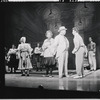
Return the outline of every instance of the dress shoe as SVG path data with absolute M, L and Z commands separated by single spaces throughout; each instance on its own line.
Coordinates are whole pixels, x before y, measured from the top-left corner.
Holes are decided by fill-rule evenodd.
M 63 78 L 63 76 L 59 76 L 59 78 Z
M 69 77 L 73 77 L 72 78 L 78 75 L 72 75 Z
M 82 78 L 84 76 L 76 76 L 72 78 L 79 79 L 77 78 Z
M 26 75 L 29 76 L 29 74 Z
M 65 75 L 62 76 L 64 77 L 71 77 L 67 74 Z
M 20 76 L 25 76 L 25 74 L 23 74 Z
M 41 75 L 44 77 L 49 77 L 49 75 Z
M 49 78 L 50 76 L 50 78 L 54 76 L 50 75 Z
M 90 69 L 90 71 L 94 71 L 94 69 Z

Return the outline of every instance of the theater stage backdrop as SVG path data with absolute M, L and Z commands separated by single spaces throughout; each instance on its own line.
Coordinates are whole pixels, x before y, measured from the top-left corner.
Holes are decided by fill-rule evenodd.
M 5 4 L 4 11 L 4 21 L 5 43 L 5 47 L 10 48 L 12 44 L 15 44 L 16 46 L 17 47 L 19 43 L 19 40 L 21 36 L 25 36 L 27 38 L 27 42 L 30 43 L 33 48 L 35 47 L 37 42 L 39 42 L 42 44 L 45 38 L 45 33 L 48 29 L 52 31 L 54 35 L 54 37 L 58 34 L 57 29 L 62 25 L 64 25 L 67 29 L 66 37 L 67 37 L 70 43 L 69 56 L 69 64 L 68 68 L 71 69 L 75 69 L 74 55 L 71 53 L 74 46 L 73 41 L 72 29 L 75 25 L 76 26 L 78 27 L 80 31 L 79 31 L 81 35 L 84 39 L 85 44 L 87 45 L 88 43 L 88 37 L 91 36 L 93 37 L 94 42 L 96 42 L 97 46 L 97 68 L 100 68 L 100 10 L 100 6 L 99 8 L 100 3 L 7 3 L 9 4 Z

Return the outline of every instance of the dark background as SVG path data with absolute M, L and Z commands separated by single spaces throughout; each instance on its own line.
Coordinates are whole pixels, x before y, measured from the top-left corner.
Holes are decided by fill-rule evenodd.
M 97 45 L 97 68 L 100 68 L 100 10 L 100 3 L 60 3 L 6 3 L 3 10 L 4 12 L 4 25 L 5 43 L 5 47 L 10 48 L 12 44 L 15 44 L 16 46 L 17 47 L 19 43 L 19 38 L 20 40 L 21 36 L 25 36 L 27 38 L 27 42 L 30 43 L 33 48 L 35 47 L 37 42 L 39 42 L 42 44 L 45 38 L 45 32 L 49 29 L 51 29 L 53 32 L 55 37 L 58 33 L 55 31 L 54 27 L 52 28 L 46 24 L 48 23 L 44 17 L 48 13 L 50 9 L 56 9 L 55 13 L 56 12 L 58 12 L 60 15 L 60 19 L 58 16 L 57 19 L 60 20 L 56 23 L 58 26 L 57 25 L 57 29 L 58 27 L 60 22 L 60 25 L 63 25 L 68 29 L 66 35 L 70 43 L 69 56 L 69 69 L 75 69 L 74 59 L 74 55 L 71 54 L 73 47 L 74 49 L 73 41 L 72 28 L 77 24 L 77 20 L 79 23 L 81 20 L 81 25 L 78 26 L 80 30 L 80 33 L 84 39 L 85 44 L 87 45 L 88 43 L 88 37 L 91 36 L 96 43 Z M 82 19 L 84 14 L 85 14 L 86 21 L 87 19 L 86 23 L 88 22 L 88 24 L 86 24 L 85 25 L 83 20 L 80 19 Z M 90 8 L 86 15 L 86 12 L 87 11 L 83 12 L 80 10 L 85 8 Z M 48 24 L 52 26 L 56 24 L 52 22 L 56 20 L 50 20 L 51 24 Z M 80 15 L 79 12 L 79 11 L 81 11 Z

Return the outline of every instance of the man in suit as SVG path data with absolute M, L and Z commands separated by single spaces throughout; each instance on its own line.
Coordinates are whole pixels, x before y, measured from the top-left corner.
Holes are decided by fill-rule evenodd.
M 96 51 L 96 43 L 92 41 L 92 39 L 93 38 L 89 37 L 89 41 L 90 43 L 88 45 L 88 54 L 90 67 L 91 72 L 92 70 L 96 70 L 96 59 L 95 55 Z
M 68 67 L 67 69 L 68 61 L 68 56 L 69 42 L 67 38 L 65 37 L 66 31 L 67 29 L 63 26 L 61 26 L 58 31 L 60 33 L 55 37 L 54 44 L 52 45 L 55 49 L 53 50 L 55 50 L 56 58 L 58 62 L 59 77 L 60 78 L 64 77 L 63 76 L 63 72 L 64 72 L 64 76 L 68 77 Z

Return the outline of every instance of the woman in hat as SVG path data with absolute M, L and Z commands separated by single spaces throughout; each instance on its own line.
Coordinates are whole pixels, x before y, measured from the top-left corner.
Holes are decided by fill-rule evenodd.
M 52 38 L 53 34 L 49 29 L 46 33 L 46 35 L 47 39 L 45 39 L 43 44 L 42 47 L 43 51 L 44 63 L 46 70 L 46 75 L 44 76 L 47 76 L 51 77 L 52 77 L 52 74 L 53 68 L 55 65 L 54 55 L 51 53 L 51 49 L 49 47 L 54 43 L 54 39 Z M 50 72 L 50 76 L 49 75 L 49 70 Z
M 20 42 L 22 43 L 18 45 L 18 51 L 20 56 L 19 57 L 19 65 L 18 70 L 19 68 L 22 72 L 22 76 L 25 76 L 25 70 L 27 74 L 28 77 L 29 75 L 29 70 L 32 69 L 32 65 L 30 59 L 31 54 L 32 50 L 31 46 L 29 45 L 31 44 L 25 43 L 26 41 L 26 37 L 21 37 Z

